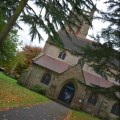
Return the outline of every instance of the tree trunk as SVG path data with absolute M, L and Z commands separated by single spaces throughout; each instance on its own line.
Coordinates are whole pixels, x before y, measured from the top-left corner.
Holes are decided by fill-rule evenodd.
M 21 0 L 18 7 L 17 7 L 15 12 L 14 13 L 8 21 L 4 28 L 3 29 L 0 34 L 0 49 L 1 49 L 3 42 L 10 31 L 14 25 L 16 21 L 20 15 L 26 5 L 28 1 L 29 0 Z

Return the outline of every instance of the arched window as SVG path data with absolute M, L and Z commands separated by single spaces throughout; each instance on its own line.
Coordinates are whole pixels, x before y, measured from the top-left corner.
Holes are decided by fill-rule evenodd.
M 111 111 L 111 113 L 115 115 L 120 116 L 120 104 L 118 103 L 114 103 L 116 104 L 113 104 Z
M 41 81 L 43 83 L 47 85 L 48 85 L 51 79 L 51 74 L 49 73 L 45 73 L 42 78 Z
M 66 53 L 63 51 L 62 53 L 61 51 L 58 57 L 59 58 L 63 59 L 64 60 L 66 56 Z
M 92 105 L 96 105 L 97 101 L 97 96 L 93 94 L 91 94 L 88 99 L 87 102 L 87 103 Z

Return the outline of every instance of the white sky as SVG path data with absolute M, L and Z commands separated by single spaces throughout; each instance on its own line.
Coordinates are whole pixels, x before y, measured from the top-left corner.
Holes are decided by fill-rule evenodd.
M 34 40 L 32 43 L 31 40 L 29 33 L 29 27 L 23 23 L 20 23 L 20 24 L 23 29 L 24 30 L 19 30 L 18 33 L 20 42 L 21 41 L 23 41 L 23 45 L 24 45 L 28 44 L 26 45 L 38 46 L 43 47 L 48 36 L 41 30 L 40 32 L 42 36 L 44 39 L 44 41 L 40 41 L 40 43 L 38 39 L 34 39 Z M 107 27 L 108 24 L 106 23 L 104 23 L 99 20 L 93 20 L 92 25 L 93 23 L 93 27 L 94 28 L 90 29 L 89 30 L 87 38 L 90 39 L 92 39 L 88 36 L 94 34 L 95 36 L 95 34 L 100 32 L 101 29 Z M 97 7 L 99 10 L 106 11 L 106 5 L 103 3 L 107 0 L 99 0 L 97 3 Z M 95 11 L 95 15 L 98 15 L 97 11 L 96 13 Z M 36 9 L 37 11 L 37 8 L 33 8 Z

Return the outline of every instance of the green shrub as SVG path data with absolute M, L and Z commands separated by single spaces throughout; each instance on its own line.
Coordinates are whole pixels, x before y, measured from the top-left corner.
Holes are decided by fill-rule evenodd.
M 25 87 L 25 84 L 18 80 L 17 79 L 17 84 L 19 84 L 21 86 Z
M 32 87 L 31 90 L 40 94 L 45 95 L 46 93 L 46 88 L 38 85 L 36 85 Z

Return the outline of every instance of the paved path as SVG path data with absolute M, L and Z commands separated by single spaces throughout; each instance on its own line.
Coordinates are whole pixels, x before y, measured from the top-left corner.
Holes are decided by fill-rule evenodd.
M 64 119 L 70 111 L 70 109 L 58 103 L 54 102 L 50 102 L 48 103 L 43 103 L 43 104 L 30 107 L 18 108 L 12 109 L 5 111 L 0 111 L 0 120 L 64 120 Z

